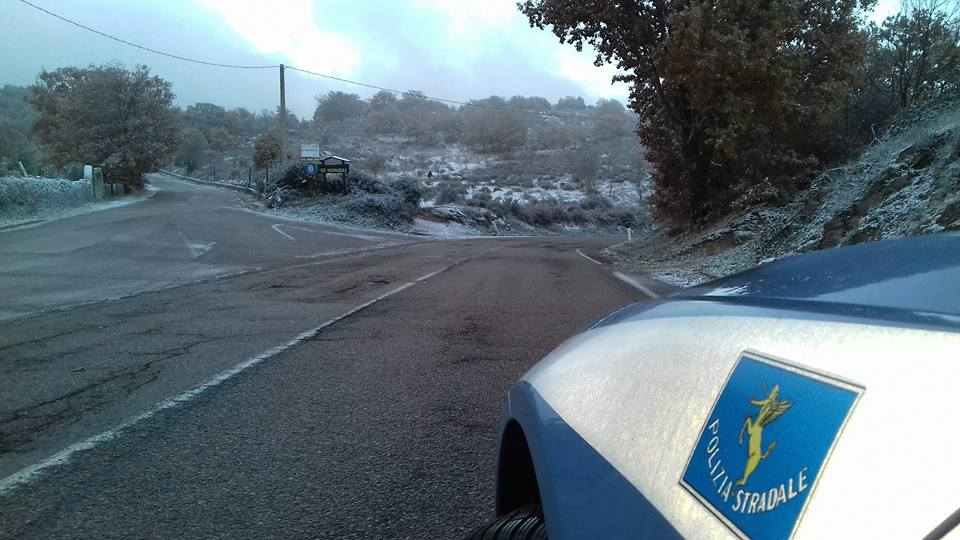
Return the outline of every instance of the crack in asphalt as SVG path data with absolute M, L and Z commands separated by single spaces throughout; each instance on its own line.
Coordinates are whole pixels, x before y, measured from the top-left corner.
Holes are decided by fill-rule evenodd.
M 249 332 L 225 337 L 215 330 L 210 333 L 184 331 L 176 332 L 164 331 L 163 326 L 171 323 L 161 321 L 160 327 L 148 323 L 137 330 L 108 336 L 111 342 L 121 342 L 113 354 L 127 357 L 130 364 L 117 370 L 92 369 L 83 375 L 78 375 L 80 387 L 60 389 L 61 395 L 36 403 L 25 404 L 21 402 L 19 408 L 0 412 L 0 456 L 7 454 L 17 455 L 31 452 L 33 444 L 52 431 L 60 431 L 81 421 L 85 415 L 94 414 L 127 398 L 169 373 L 169 368 L 163 366 L 164 362 L 190 354 L 193 349 L 203 344 L 249 336 Z M 62 349 L 55 354 L 36 354 L 37 350 L 50 349 L 50 340 L 61 341 L 85 329 L 84 328 L 56 333 L 10 346 L 44 343 L 39 347 L 34 345 L 34 356 L 15 358 L 8 364 L 20 369 L 35 367 L 51 360 L 85 354 L 101 349 L 105 344 L 100 340 L 96 343 L 74 345 L 65 353 Z M 97 320 L 98 324 L 84 327 L 102 330 L 120 322 L 129 323 L 129 317 L 140 319 L 146 316 L 165 316 L 173 312 L 175 300 L 160 298 L 153 305 L 119 306 Z M 134 343 L 145 337 L 152 338 L 186 338 L 185 343 L 155 353 L 128 349 L 121 344 L 127 339 Z M 394 282 L 383 274 L 372 273 L 350 286 L 320 297 L 338 296 L 358 288 L 364 290 Z M 463 258 L 441 269 L 412 280 L 398 290 L 402 290 L 442 272 L 458 266 L 477 255 Z M 200 314 L 230 311 L 232 306 L 219 306 L 209 309 L 200 308 Z M 259 318 L 254 316 L 248 322 L 255 326 Z M 86 372 L 86 366 L 80 366 L 74 373 Z M 264 321 L 274 321 L 277 317 L 270 314 Z M 64 370 L 66 381 L 72 375 Z M 301 296 L 299 302 L 308 301 Z
M 154 356 L 158 357 L 134 368 L 117 372 L 55 398 L 10 411 L 0 417 L 0 453 L 15 452 L 37 438 L 44 430 L 56 425 L 68 426 L 79 421 L 84 414 L 115 401 L 118 394 L 122 397 L 128 396 L 158 379 L 161 372 L 160 363 L 189 354 L 191 350 L 199 345 L 224 338 L 218 336 L 202 338 L 155 353 L 126 353 L 132 356 Z
M 29 345 L 42 342 L 49 340 L 68 336 L 90 329 L 89 325 L 59 332 L 42 337 L 20 342 L 12 343 L 6 345 L 0 346 L 0 352 L 25 345 Z

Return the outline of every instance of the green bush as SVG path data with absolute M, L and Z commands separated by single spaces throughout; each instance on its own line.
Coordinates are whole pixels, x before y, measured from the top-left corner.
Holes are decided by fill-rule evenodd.
M 457 203 L 463 201 L 466 190 L 463 186 L 458 183 L 448 182 L 441 182 L 436 188 L 436 204 L 444 204 Z
M 347 184 L 351 192 L 362 192 L 372 194 L 389 194 L 396 193 L 394 189 L 386 183 L 377 178 L 367 174 L 358 172 L 352 172 L 347 175 Z
M 423 194 L 417 179 L 410 177 L 401 177 L 393 182 L 391 186 L 395 191 L 399 193 L 405 202 L 415 208 L 418 207 L 423 198 Z

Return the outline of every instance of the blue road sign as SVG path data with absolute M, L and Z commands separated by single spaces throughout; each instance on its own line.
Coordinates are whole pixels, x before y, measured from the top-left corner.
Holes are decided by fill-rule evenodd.
M 314 177 L 317 171 L 317 167 L 316 164 L 312 163 L 308 163 L 304 165 L 304 172 L 307 176 Z

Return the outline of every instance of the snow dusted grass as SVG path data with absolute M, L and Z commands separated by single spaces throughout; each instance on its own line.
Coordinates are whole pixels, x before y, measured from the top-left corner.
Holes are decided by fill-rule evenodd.
M 413 234 L 445 239 L 457 239 L 475 237 L 481 235 L 477 229 L 455 222 L 438 222 L 415 218 L 413 227 L 408 231 Z
M 506 203 L 514 202 L 521 204 L 545 201 L 555 201 L 561 204 L 578 204 L 589 198 L 569 175 L 562 175 L 556 178 L 532 180 L 527 182 L 483 181 L 475 183 L 460 181 L 465 193 L 464 199 L 476 199 L 488 193 L 491 201 Z M 616 207 L 638 207 L 640 196 L 634 184 L 626 181 L 616 182 L 603 180 L 597 183 L 596 192 Z M 451 181 L 436 180 L 424 182 L 424 187 L 435 188 Z M 424 205 L 437 204 L 435 199 L 424 200 Z
M 692 285 L 745 270 L 768 261 L 810 251 L 865 242 L 960 229 L 960 109 L 937 111 L 920 111 L 920 117 L 911 119 L 865 150 L 855 162 L 823 172 L 810 187 L 785 206 L 778 208 L 754 208 L 729 216 L 708 228 L 672 236 L 662 227 L 648 229 L 639 234 L 636 242 L 610 247 L 613 256 L 626 268 L 681 286 Z
M 0 177 L 0 227 L 5 228 L 37 220 L 55 219 L 77 214 L 95 211 L 134 202 L 139 198 L 127 197 L 121 200 L 94 201 L 90 183 L 86 181 L 73 181 L 57 179 L 38 178 Z
M 261 207 L 258 211 L 288 218 L 321 224 L 356 227 L 354 228 L 397 232 L 398 228 L 387 225 L 384 221 L 375 217 L 362 215 L 353 210 L 347 208 L 346 204 L 351 198 L 338 196 L 324 196 L 308 200 L 303 200 L 287 206 L 271 208 Z
M 93 201 L 92 192 L 89 182 L 36 178 L 2 177 L 0 181 L 0 224 L 6 225 L 20 221 L 43 219 L 46 214 L 77 207 Z

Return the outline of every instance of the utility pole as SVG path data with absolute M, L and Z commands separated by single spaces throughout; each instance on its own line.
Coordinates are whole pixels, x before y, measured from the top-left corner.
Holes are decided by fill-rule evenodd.
M 287 124 L 286 117 L 285 94 L 285 64 L 279 64 L 280 82 L 280 111 L 279 111 L 281 148 L 282 148 L 281 159 L 285 161 L 287 157 L 288 150 L 287 146 L 286 129 Z

